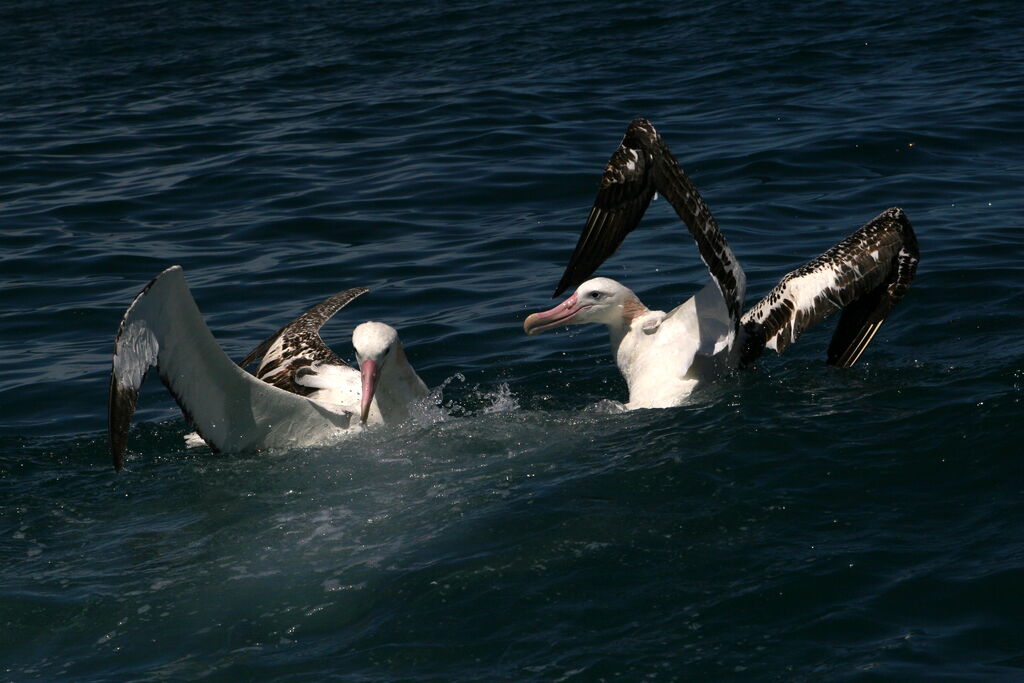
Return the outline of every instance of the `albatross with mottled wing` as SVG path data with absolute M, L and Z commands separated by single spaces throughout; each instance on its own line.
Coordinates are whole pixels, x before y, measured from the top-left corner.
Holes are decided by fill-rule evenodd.
M 727 369 L 756 362 L 766 347 L 781 353 L 808 328 L 839 309 L 843 311 L 828 350 L 827 363 L 846 368 L 856 363 L 888 314 L 904 296 L 914 276 L 919 258 L 916 236 L 903 210 L 890 207 L 845 239 L 804 266 L 787 274 L 759 303 L 742 315 L 746 278 L 717 223 L 699 193 L 652 125 L 645 118 L 632 121 L 604 171 L 593 207 L 554 296 L 576 285 L 574 294 L 553 309 L 528 316 L 523 329 L 530 335 L 558 326 L 598 321 L 609 328 L 613 353 L 630 390 L 628 408 L 679 406 L 699 383 Z M 665 197 L 688 228 L 713 281 L 687 301 L 668 313 L 649 310 L 630 289 L 609 278 L 588 279 L 637 226 L 656 192 Z
M 261 448 L 309 446 L 331 440 L 364 425 L 406 419 L 410 403 L 426 395 L 428 389 L 409 364 L 396 331 L 384 323 L 364 322 L 352 332 L 359 370 L 346 365 L 319 337 L 319 328 L 342 307 L 369 290 L 356 288 L 334 295 L 292 321 L 254 349 L 239 365 L 225 355 L 203 320 L 179 266 L 171 266 L 155 278 L 138 295 L 124 314 L 116 337 L 110 386 L 108 427 L 114 469 L 123 467 L 131 418 L 146 371 L 153 366 L 201 438 L 215 451 L 234 452 Z M 243 369 L 259 360 L 256 377 Z

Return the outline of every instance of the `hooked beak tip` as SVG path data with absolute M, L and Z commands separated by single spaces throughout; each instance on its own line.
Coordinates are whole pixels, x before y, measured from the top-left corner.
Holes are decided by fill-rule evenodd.
M 531 314 L 524 320 L 523 327 L 524 332 L 529 336 L 534 336 L 541 331 L 536 324 L 536 320 L 537 314 Z
M 584 308 L 579 305 L 575 294 L 562 303 L 549 310 L 531 314 L 525 319 L 523 324 L 524 332 L 530 336 L 534 336 L 546 330 L 556 327 L 573 324 L 575 317 Z

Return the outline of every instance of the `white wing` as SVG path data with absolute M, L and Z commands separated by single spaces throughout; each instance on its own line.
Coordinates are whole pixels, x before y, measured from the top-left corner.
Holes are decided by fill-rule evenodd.
M 282 390 L 247 373 L 227 357 L 206 325 L 188 288 L 180 266 L 171 266 L 146 286 L 126 311 L 116 337 L 110 386 L 108 427 L 114 467 L 119 470 L 123 465 L 130 421 L 145 374 L 150 367 L 157 367 L 160 377 L 198 433 L 213 449 L 229 452 L 260 448 L 311 445 L 338 435 L 356 423 L 348 411 L 334 412 L 310 399 Z

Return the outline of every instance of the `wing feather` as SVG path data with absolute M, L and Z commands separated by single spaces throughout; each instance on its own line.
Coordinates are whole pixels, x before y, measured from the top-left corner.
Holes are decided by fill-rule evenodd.
M 133 301 L 122 318 L 115 341 L 108 401 L 108 429 L 112 459 L 115 469 L 123 468 L 131 419 L 145 375 L 152 366 L 157 368 L 161 379 L 201 437 L 214 449 L 227 452 L 278 446 L 301 446 L 319 442 L 348 428 L 352 417 L 349 413 L 332 411 L 304 397 L 281 390 L 248 374 L 227 357 L 204 322 L 186 283 L 180 266 L 172 266 L 153 279 Z
M 605 260 L 613 254 L 629 232 L 636 228 L 656 192 L 650 174 L 650 155 L 644 148 L 644 142 L 637 137 L 634 123 L 628 128 L 624 138 L 605 167 L 594 203 L 568 265 L 556 289 L 554 296 L 585 281 Z
M 620 246 L 626 235 L 637 227 L 655 194 L 659 192 L 670 202 L 696 242 L 701 257 L 725 299 L 727 308 L 733 320 L 738 321 L 745 292 L 745 277 L 716 221 L 697 190 L 650 122 L 644 119 L 636 119 L 630 123 L 622 141 L 605 167 L 594 204 L 568 265 L 555 292 L 555 296 L 585 281 Z
M 766 347 L 782 354 L 807 329 L 839 309 L 843 312 L 828 351 L 828 363 L 846 368 L 856 363 L 886 317 L 904 296 L 914 277 L 919 259 L 917 240 L 909 220 L 901 209 L 893 207 L 884 211 L 848 237 L 805 265 L 789 273 L 758 303 L 743 316 L 741 324 L 746 334 L 746 342 L 741 363 L 748 364 L 756 360 Z
M 297 381 L 297 372 L 316 363 L 340 366 L 347 366 L 323 341 L 319 334 L 320 328 L 338 311 L 359 296 L 368 292 L 368 288 L 360 287 L 350 289 L 327 298 L 284 326 L 253 349 L 238 365 L 243 368 L 258 360 L 260 364 L 256 373 L 256 377 L 277 387 L 296 394 L 307 395 L 314 393 L 318 389 Z

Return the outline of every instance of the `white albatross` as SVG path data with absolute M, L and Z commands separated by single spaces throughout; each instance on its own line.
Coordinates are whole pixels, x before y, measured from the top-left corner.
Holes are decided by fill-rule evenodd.
M 629 389 L 628 409 L 679 406 L 700 382 L 711 379 L 724 370 L 753 364 L 767 347 L 781 354 L 803 331 L 839 309 L 843 311 L 827 352 L 827 364 L 848 368 L 856 363 L 889 313 L 904 296 L 914 276 L 919 258 L 917 241 L 909 220 L 900 208 L 889 208 L 815 259 L 788 274 L 758 303 L 741 316 L 746 284 L 745 275 L 703 199 L 649 121 L 638 118 L 630 123 L 624 138 L 606 166 L 592 210 L 554 296 L 577 284 L 576 292 L 555 308 L 527 316 L 523 330 L 530 336 L 554 327 L 592 322 L 604 324 L 609 330 L 613 354 Z M 668 313 L 649 310 L 631 290 L 609 278 L 586 279 L 611 255 L 638 224 L 656 192 L 666 198 L 689 229 L 713 281 L 688 300 Z
M 180 266 L 169 267 L 148 283 L 125 312 L 116 336 L 109 393 L 108 431 L 114 469 L 123 468 L 130 422 L 146 372 L 153 366 L 200 437 L 215 451 L 232 452 L 275 447 L 302 447 L 327 442 L 368 424 L 398 421 L 409 417 L 409 403 L 427 395 L 428 389 L 409 364 L 396 331 L 385 323 L 365 322 L 353 329 L 352 338 L 359 370 L 347 365 L 320 339 L 319 328 L 340 309 L 369 289 L 356 287 L 328 298 L 286 325 L 254 349 L 240 364 L 233 363 L 219 346 L 204 321 L 186 283 Z M 260 360 L 255 377 L 243 369 Z

